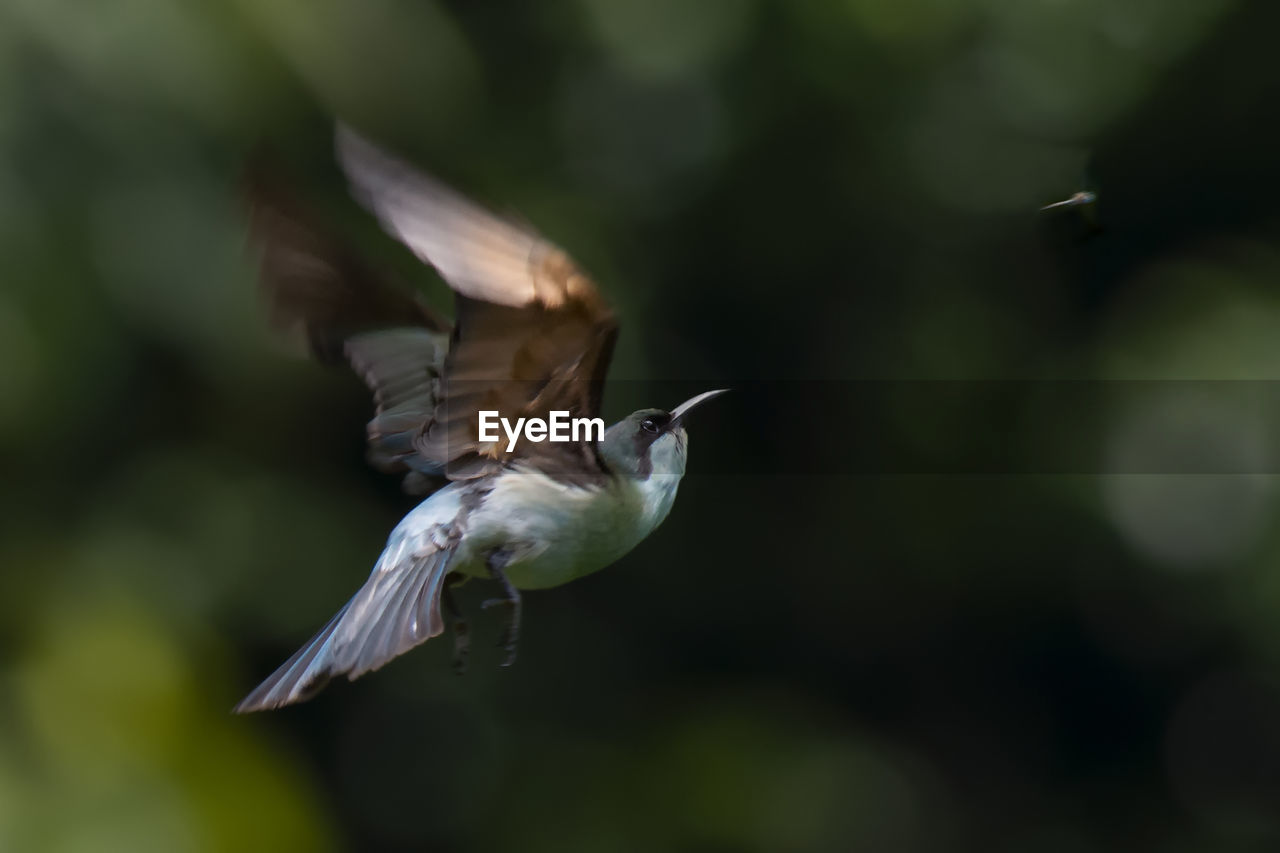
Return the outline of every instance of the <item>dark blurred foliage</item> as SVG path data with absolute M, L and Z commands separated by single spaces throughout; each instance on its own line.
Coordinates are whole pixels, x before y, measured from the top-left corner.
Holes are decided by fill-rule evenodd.
M 1270 0 L 563 0 L 539 3 L 304 0 L 6 0 L 0 7 L 0 562 L 0 850 L 877 851 L 1259 851 L 1280 849 L 1280 549 L 1276 418 L 1201 390 L 1225 380 L 1280 379 L 1280 67 L 1274 53 L 1280 6 Z M 325 621 L 364 579 L 386 534 L 412 502 L 362 463 L 367 397 L 355 378 L 309 363 L 269 332 L 256 292 L 237 181 L 246 156 L 265 147 L 310 201 L 374 258 L 408 272 L 446 307 L 443 289 L 348 201 L 329 154 L 335 114 L 548 233 L 592 270 L 625 319 L 607 414 L 678 402 L 680 391 L 738 385 L 693 423 L 691 469 L 670 520 L 619 565 L 563 588 L 529 595 L 521 661 L 506 671 L 481 647 L 466 678 L 453 676 L 441 640 L 295 710 L 238 719 L 227 709 Z M 843 465 L 868 419 L 900 437 L 914 465 Z M 954 468 L 947 460 L 985 438 L 989 447 L 1036 448 L 1045 465 Z M 973 380 L 1018 380 L 1018 405 L 961 405 Z M 1053 465 L 1052 449 L 1083 429 L 1098 439 L 1096 461 Z M 866 392 L 865 380 L 925 380 L 939 388 L 937 408 L 919 393 Z M 1038 207 L 1088 189 L 1098 204 L 1038 214 Z M 1061 379 L 1090 383 L 1079 407 L 1060 405 Z M 1185 473 L 1203 456 L 1233 473 Z

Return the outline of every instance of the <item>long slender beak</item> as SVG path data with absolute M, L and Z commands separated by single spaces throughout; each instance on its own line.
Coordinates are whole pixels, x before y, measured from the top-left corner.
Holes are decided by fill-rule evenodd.
M 670 426 L 674 426 L 679 424 L 687 413 L 696 407 L 714 398 L 726 393 L 731 389 L 719 389 L 701 393 L 682 403 L 670 412 L 671 416 Z

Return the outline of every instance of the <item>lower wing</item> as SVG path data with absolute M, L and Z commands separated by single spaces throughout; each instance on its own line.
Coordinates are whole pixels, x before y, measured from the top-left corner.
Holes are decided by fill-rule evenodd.
M 445 630 L 441 610 L 441 595 L 456 549 L 450 544 L 445 547 L 430 546 L 425 552 L 396 546 L 387 549 L 368 581 L 323 629 L 235 707 L 236 714 L 271 709 L 304 701 L 315 695 L 335 676 L 346 675 L 349 681 L 378 668 L 403 653 Z

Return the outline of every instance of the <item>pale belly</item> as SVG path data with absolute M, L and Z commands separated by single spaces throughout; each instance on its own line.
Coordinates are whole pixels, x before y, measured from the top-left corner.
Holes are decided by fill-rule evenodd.
M 665 518 L 675 497 L 679 477 L 656 475 L 644 480 L 619 479 L 602 488 L 581 488 L 565 486 L 536 471 L 525 471 L 516 476 L 499 477 L 481 505 L 468 518 L 463 552 L 455 570 L 476 577 L 490 576 L 484 558 L 494 549 L 501 549 L 510 556 L 504 571 L 515 586 L 525 589 L 553 587 L 601 569 L 618 560 L 640 542 Z

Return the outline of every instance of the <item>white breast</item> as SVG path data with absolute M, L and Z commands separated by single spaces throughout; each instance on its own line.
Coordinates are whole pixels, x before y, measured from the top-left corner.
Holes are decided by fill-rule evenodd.
M 507 569 L 508 576 L 519 588 L 549 588 L 606 567 L 632 549 L 666 517 L 674 500 L 680 476 L 656 474 L 644 480 L 625 477 L 611 478 L 599 487 L 579 487 L 563 484 L 535 469 L 517 468 L 495 477 L 492 490 L 467 521 L 468 550 L 477 557 L 495 547 L 509 549 L 513 558 Z M 466 571 L 482 576 L 488 572 L 479 560 L 472 560 Z

